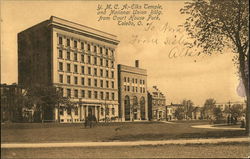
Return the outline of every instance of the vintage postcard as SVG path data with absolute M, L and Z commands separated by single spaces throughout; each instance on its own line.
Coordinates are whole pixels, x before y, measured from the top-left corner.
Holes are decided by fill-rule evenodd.
M 1 0 L 1 7 L 1 143 L 1 158 L 232 158 L 245 158 L 249 156 L 249 14 L 249 2 L 245 0 L 216 1 L 212 0 L 137 0 L 115 0 L 111 1 L 101 0 L 80 0 L 76 1 L 58 0 L 29 0 L 15 1 Z

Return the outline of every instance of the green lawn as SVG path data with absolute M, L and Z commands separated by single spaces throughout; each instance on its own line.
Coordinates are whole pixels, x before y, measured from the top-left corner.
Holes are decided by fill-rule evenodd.
M 230 130 L 232 131 L 222 130 L 206 129 L 194 128 L 190 127 L 193 125 L 206 124 L 209 122 L 205 121 L 194 122 L 190 121 L 191 122 L 179 122 L 175 124 L 170 124 L 158 122 L 140 122 L 116 123 L 100 124 L 100 125 L 90 129 L 90 128 L 85 129 L 83 124 L 68 124 L 46 123 L 43 124 L 39 123 L 10 123 L 1 125 L 1 137 L 2 143 L 11 142 L 53 142 L 96 141 L 113 141 L 117 140 L 122 141 L 147 140 L 161 140 L 168 139 L 191 138 L 232 137 L 244 136 L 244 130 Z
M 38 148 L 30 149 L 2 149 L 1 158 L 34 158 L 68 158 L 129 158 L 194 158 L 192 157 L 201 158 L 245 158 L 250 155 L 249 150 L 249 144 L 245 143 L 232 143 L 228 144 L 219 144 L 199 145 L 201 144 L 193 145 L 174 145 L 152 146 L 144 146 L 122 147 L 87 147 L 81 148 L 77 147 L 71 148 L 46 148 L 36 149 Z

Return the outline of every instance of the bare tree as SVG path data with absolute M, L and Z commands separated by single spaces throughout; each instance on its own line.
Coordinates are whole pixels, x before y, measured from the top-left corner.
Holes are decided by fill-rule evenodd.
M 249 100 L 249 80 L 248 78 L 249 54 L 249 1 L 248 0 L 195 0 L 190 2 L 186 2 L 186 5 L 179 11 L 183 14 L 189 15 L 184 24 L 186 30 L 192 39 L 194 39 L 194 43 L 189 46 L 195 46 L 202 49 L 202 53 L 211 54 L 215 52 L 222 52 L 225 47 L 230 48 L 235 55 L 234 60 L 236 65 L 239 69 L 239 75 L 242 80 L 244 85 L 247 98 L 246 126 L 246 130 L 249 135 L 249 117 L 250 111 Z

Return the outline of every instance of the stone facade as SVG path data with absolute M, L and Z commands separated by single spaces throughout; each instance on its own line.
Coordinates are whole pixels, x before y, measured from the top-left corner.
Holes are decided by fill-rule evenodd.
M 149 119 L 152 120 L 157 120 L 155 121 L 162 120 L 166 120 L 166 98 L 164 94 L 156 87 L 158 86 L 154 86 L 148 90 L 148 105 Z
M 144 69 L 139 68 L 139 62 L 140 61 L 136 60 L 136 65 L 135 67 L 127 66 L 119 64 L 118 67 L 118 85 L 119 91 L 118 89 L 119 103 L 119 118 L 121 118 L 123 122 L 124 121 L 125 121 L 148 120 L 148 116 L 147 89 L 147 71 Z
M 109 119 L 118 117 L 118 100 L 117 77 L 117 69 L 116 58 L 117 60 L 116 48 L 119 42 L 116 36 L 105 32 L 101 31 L 59 18 L 52 16 L 50 19 L 36 25 L 23 31 L 18 34 L 18 80 L 19 84 L 25 87 L 35 84 L 52 85 L 61 89 L 64 96 L 70 97 L 77 107 L 76 109 L 68 110 L 62 106 L 59 110 L 55 110 L 54 120 L 62 122 L 84 122 L 89 114 L 95 115 L 98 120 L 105 120 L 104 117 Z

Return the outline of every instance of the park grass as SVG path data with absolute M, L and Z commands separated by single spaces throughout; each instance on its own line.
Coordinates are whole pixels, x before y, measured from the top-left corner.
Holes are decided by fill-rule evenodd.
M 200 122 L 196 121 L 197 122 L 179 122 L 175 124 L 171 124 L 159 122 L 133 122 L 113 123 L 101 123 L 97 126 L 93 128 L 84 128 L 84 124 L 69 124 L 47 123 L 10 123 L 1 125 L 1 137 L 2 143 L 11 143 L 26 142 L 30 143 L 43 142 L 72 142 L 95 141 L 127 141 L 150 140 L 162 140 L 173 139 L 196 138 L 209 138 L 232 137 L 240 137 L 245 135 L 245 130 L 226 130 L 202 129 L 192 128 L 191 125 L 204 124 L 208 124 L 207 122 L 201 121 Z

